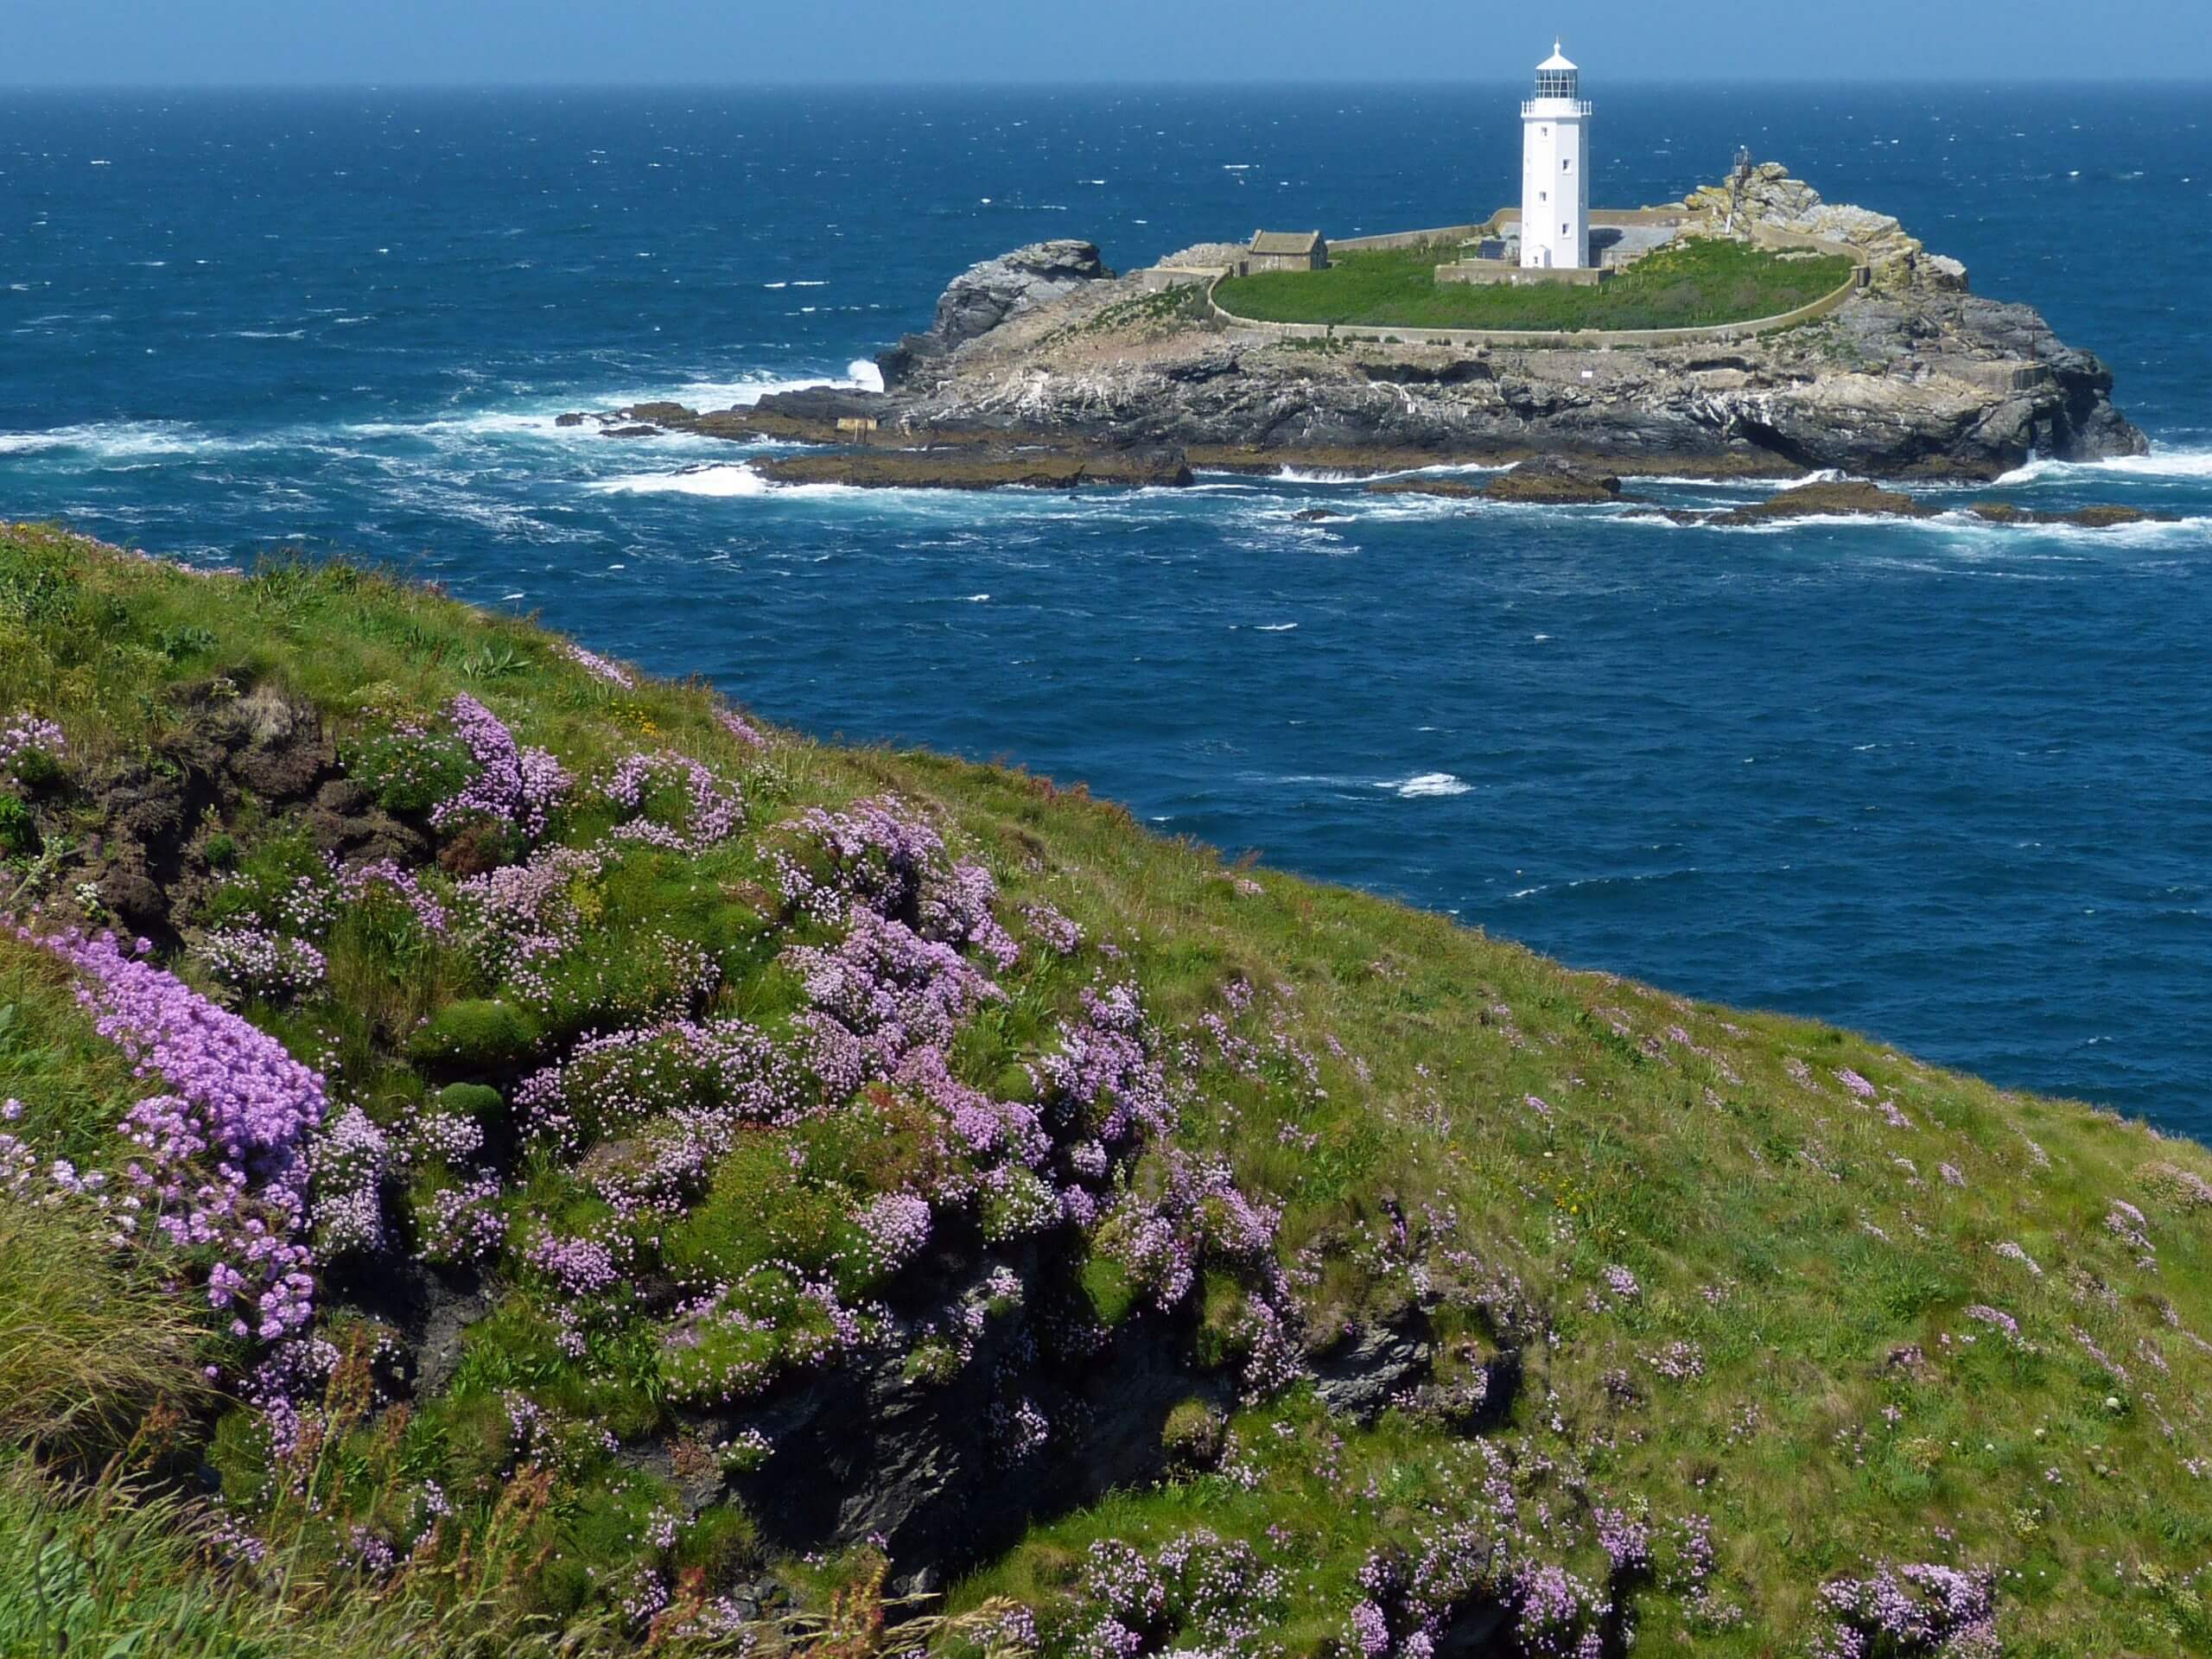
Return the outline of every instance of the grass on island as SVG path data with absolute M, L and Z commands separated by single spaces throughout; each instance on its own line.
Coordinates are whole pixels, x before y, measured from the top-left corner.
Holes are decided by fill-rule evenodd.
M 1389 327 L 1557 330 L 1637 330 L 1717 326 L 1784 315 L 1835 290 L 1850 276 L 1851 261 L 1838 256 L 1788 257 L 1725 238 L 1687 239 L 1649 255 L 1602 286 L 1539 285 L 1522 287 L 1438 283 L 1433 268 L 1460 257 L 1457 244 L 1340 255 L 1323 271 L 1263 273 L 1225 281 L 1216 289 L 1217 302 L 1235 315 L 1262 321 Z
M 1891 1568 L 1914 1605 L 1955 1567 L 1959 1611 L 1926 1614 L 1942 1637 L 1852 1648 L 1894 1658 L 1965 1652 L 1985 1598 L 2013 1659 L 2205 1650 L 2212 1620 L 2212 1154 L 2088 1107 L 2000 1090 L 1814 1022 L 1720 1008 L 1552 962 L 1433 914 L 1239 864 L 1034 777 L 916 752 L 831 747 L 769 728 L 755 747 L 712 692 L 581 659 L 540 629 L 340 563 L 199 575 L 45 529 L 0 526 L 0 720 L 22 710 L 60 723 L 60 755 L 0 740 L 9 907 L 58 919 L 101 903 L 80 879 L 105 831 L 206 760 L 212 709 L 312 704 L 352 779 L 414 823 L 454 753 L 436 712 L 465 693 L 586 781 L 647 750 L 691 756 L 746 804 L 736 833 L 695 850 L 609 837 L 614 810 L 582 782 L 543 842 L 585 848 L 519 967 L 474 954 L 467 924 L 435 938 L 390 899 L 331 917 L 296 899 L 327 883 L 301 804 L 203 791 L 179 873 L 188 943 L 162 961 L 312 1062 L 392 1147 L 378 1244 L 318 1215 L 315 1248 L 354 1286 L 458 1274 L 484 1300 L 440 1382 L 404 1397 L 375 1315 L 327 1290 L 318 1330 L 339 1363 L 284 1451 L 234 1383 L 256 1355 L 207 1305 L 199 1247 L 118 1240 L 105 1197 L 129 1189 L 123 1114 L 160 1086 L 94 1029 L 66 965 L 10 932 L 0 945 L 0 1652 L 223 1655 L 880 1654 L 885 1563 L 865 1546 L 804 1559 L 774 1548 L 747 1497 L 746 1450 L 710 1444 L 747 1418 L 694 1408 L 670 1276 L 734 1280 L 771 1260 L 815 1262 L 845 1290 L 898 1300 L 902 1281 L 850 1255 L 851 1217 L 956 1167 L 924 1080 L 820 1101 L 793 1122 L 759 1122 L 674 1211 L 626 1222 L 597 1186 L 671 1122 L 617 1087 L 561 1093 L 588 1153 L 532 1137 L 516 1079 L 566 1053 L 578 1033 L 733 1018 L 788 1046 L 809 988 L 785 952 L 833 943 L 836 927 L 772 896 L 809 845 L 799 815 L 893 794 L 995 880 L 995 911 L 1022 947 L 947 1051 L 959 1089 L 1039 1101 L 1088 988 L 1133 985 L 1181 1108 L 1119 1171 L 1113 1203 L 1152 1202 L 1179 1150 L 1228 1172 L 1190 1217 L 1197 1274 L 1173 1319 L 1136 1292 L 1126 1232 L 1024 1233 L 1001 1250 L 950 1195 L 931 1201 L 945 1245 L 1009 1265 L 1071 1249 L 1082 1318 L 1158 1344 L 1161 1363 L 1233 1378 L 1277 1296 L 1312 1350 L 1346 1330 L 1422 1331 L 1434 1376 L 1368 1427 L 1328 1414 L 1307 1382 L 1263 1386 L 1224 1422 L 1196 1396 L 1166 1420 L 1169 1475 L 1039 1521 L 906 1634 L 952 1659 L 1029 1652 L 1007 1599 L 1033 1608 L 1040 1652 L 1404 1653 L 1422 1593 L 1519 1624 L 1522 1653 L 1795 1654 L 1878 1629 Z M 195 939 L 255 907 L 319 938 L 327 974 L 307 988 L 224 989 Z M 714 1338 L 800 1390 L 841 1363 L 791 1306 Z M 410 868 L 451 918 L 475 915 L 456 875 L 490 856 L 477 823 Z M 466 1271 L 423 1265 L 467 1195 L 464 1164 L 487 1170 L 479 1214 L 501 1222 Z M 573 1292 L 545 1264 L 556 1236 L 619 1243 L 630 1276 Z M 787 1599 L 776 1624 L 721 1630 L 710 1598 L 767 1576 Z M 993 1388 L 938 1337 L 906 1359 L 917 1388 Z M 1242 1201 L 1281 1210 L 1264 1261 L 1230 1247 Z M 319 1201 L 359 1173 L 354 1150 L 313 1153 Z M 991 1329 L 1047 1287 L 1033 1279 L 978 1310 Z M 682 790 L 646 803 L 669 826 L 696 825 Z

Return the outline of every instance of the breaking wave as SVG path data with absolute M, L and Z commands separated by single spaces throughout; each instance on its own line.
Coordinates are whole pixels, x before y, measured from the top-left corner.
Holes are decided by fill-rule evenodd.
M 716 498 L 763 496 L 776 487 L 744 464 L 734 464 L 706 467 L 671 473 L 632 474 L 599 481 L 588 486 L 597 493 L 614 494 L 677 494 Z
M 1375 786 L 1388 791 L 1404 799 L 1452 798 L 1470 793 L 1473 786 L 1448 772 L 1433 772 L 1420 774 L 1401 780 L 1384 781 Z
M 2085 463 L 2037 459 L 1995 480 L 2000 487 L 2052 480 L 2088 480 L 2116 476 L 2148 480 L 2212 480 L 2212 450 L 2156 449 L 2148 455 L 2120 457 Z

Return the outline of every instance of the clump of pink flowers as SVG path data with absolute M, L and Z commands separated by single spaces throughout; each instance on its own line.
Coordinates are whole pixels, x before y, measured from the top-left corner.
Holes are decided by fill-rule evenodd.
M 1996 1575 L 1934 1564 L 1883 1564 L 1864 1578 L 1842 1578 L 1823 1586 L 1819 1594 L 1824 1611 L 1834 1622 L 1831 1632 L 1815 1648 L 1818 1659 L 1869 1659 L 1877 1653 L 1899 1659 L 1998 1659 L 2000 1649 L 1995 1628 Z
M 465 694 L 455 696 L 446 707 L 445 715 L 473 764 L 474 772 L 457 792 L 435 804 L 429 813 L 434 826 L 451 831 L 478 817 L 517 830 L 529 842 L 542 838 L 550 825 L 552 813 L 565 797 L 574 780 L 556 758 L 545 749 L 519 746 L 506 725 L 480 701 Z
M 122 1173 L 134 1193 L 127 1202 L 175 1246 L 204 1258 L 210 1306 L 234 1312 L 233 1334 L 272 1341 L 304 1329 L 312 1316 L 315 1284 L 310 1252 L 301 1238 L 307 1220 L 308 1140 L 327 1109 L 321 1077 L 296 1062 L 276 1040 L 121 945 L 112 934 L 42 936 L 20 931 L 78 970 L 78 995 L 94 1016 L 95 1027 L 168 1090 L 143 1099 L 126 1115 L 122 1129 L 136 1150 Z
M 0 773 L 20 781 L 27 772 L 42 763 L 49 769 L 62 760 L 67 752 L 67 738 L 58 724 L 29 711 L 19 711 L 0 724 Z
M 743 804 L 735 787 L 725 785 L 702 763 L 669 750 L 629 755 L 620 761 L 601 791 L 604 798 L 629 815 L 612 831 L 616 839 L 632 841 L 677 852 L 700 852 L 728 840 L 743 826 Z
M 323 951 L 304 940 L 286 937 L 254 924 L 213 931 L 202 939 L 195 953 L 212 977 L 243 995 L 276 1001 L 289 1001 L 312 995 L 321 988 L 327 972 Z
M 621 664 L 570 641 L 563 640 L 558 643 L 558 648 L 563 656 L 599 680 L 623 690 L 635 689 L 637 682 L 635 673 Z

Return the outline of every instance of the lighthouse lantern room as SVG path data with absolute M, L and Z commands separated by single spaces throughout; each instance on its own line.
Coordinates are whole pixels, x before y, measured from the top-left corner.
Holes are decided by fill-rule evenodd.
M 1554 55 L 1537 68 L 1535 96 L 1524 103 L 1524 183 L 1520 264 L 1526 268 L 1584 269 L 1590 265 L 1588 159 L 1592 105 L 1580 98 L 1579 69 L 1556 42 Z

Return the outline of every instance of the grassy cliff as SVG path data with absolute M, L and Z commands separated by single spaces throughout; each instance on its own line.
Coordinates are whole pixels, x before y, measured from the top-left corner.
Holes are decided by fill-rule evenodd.
M 1851 1034 L 1573 971 L 1435 918 L 1154 837 L 1079 790 L 922 753 L 823 747 L 516 622 L 342 565 L 206 575 L 25 526 L 0 529 L 0 828 L 10 923 L 0 963 L 0 1652 L 720 1652 L 1408 1655 L 2169 1653 L 2212 1642 L 2212 1156 L 2087 1107 L 1998 1090 Z

